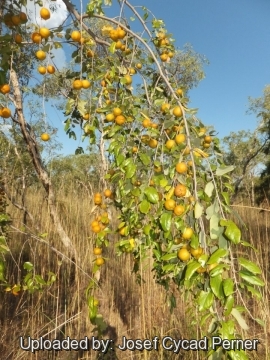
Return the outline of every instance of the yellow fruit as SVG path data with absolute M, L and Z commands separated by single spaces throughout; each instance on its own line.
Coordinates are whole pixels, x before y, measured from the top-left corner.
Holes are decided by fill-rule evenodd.
M 44 66 L 40 66 L 39 68 L 38 66 L 38 72 L 43 75 L 46 74 L 46 68 Z
M 177 255 L 180 260 L 185 262 L 186 261 L 190 260 L 191 256 L 191 255 L 187 249 L 186 248 L 182 248 L 178 251 Z
M 73 32 L 72 30 L 71 36 L 70 34 L 72 40 L 78 42 L 80 41 L 81 37 L 81 33 L 79 31 L 75 30 Z
M 185 240 L 188 240 L 192 237 L 193 233 L 193 229 L 189 227 L 185 228 L 182 234 L 182 238 Z
M 174 53 L 170 51 L 168 54 L 169 59 L 170 58 L 173 58 L 174 57 Z
M 47 71 L 50 75 L 51 74 L 55 73 L 55 67 L 52 65 L 48 65 L 47 67 Z
M 168 103 L 163 103 L 161 106 L 161 110 L 164 114 L 168 109 L 169 111 L 170 105 L 169 103 Z
M 186 186 L 182 184 L 178 184 L 175 188 L 174 191 L 174 195 L 178 197 L 184 197 L 186 194 L 187 190 Z
M 44 51 L 40 50 L 39 49 L 36 53 L 36 57 L 40 60 L 44 60 L 46 57 L 46 53 Z
M 2 94 L 6 94 L 10 92 L 10 86 L 8 84 L 4 84 L 0 86 L 0 91 Z
M 84 89 L 88 89 L 90 86 L 91 85 L 89 81 L 87 80 L 82 80 L 82 86 Z
M 183 152 L 183 155 L 187 155 L 190 154 L 190 148 L 188 147 L 186 147 Z
M 142 64 L 141 63 L 137 63 L 136 66 L 136 68 L 140 70 L 141 68 L 142 70 Z
M 45 28 L 40 28 L 39 33 L 43 39 L 44 38 L 47 39 L 50 35 L 50 31 L 49 29 L 44 27 Z
M 150 127 L 151 126 L 151 122 L 150 119 L 146 118 L 148 119 L 144 119 L 142 123 L 143 127 L 146 128 Z
M 162 62 L 166 62 L 167 61 L 169 57 L 168 58 L 168 54 L 164 53 L 160 55 L 160 58 Z
M 47 133 L 43 133 L 41 136 L 41 140 L 45 141 L 49 141 L 50 139 L 50 135 Z
M 94 57 L 94 52 L 92 50 L 88 50 L 86 54 L 87 57 L 89 58 Z
M 204 141 L 206 143 L 210 144 L 212 141 L 212 137 L 208 135 L 209 136 L 205 136 Z
M 169 199 L 165 201 L 164 206 L 166 210 L 170 210 L 170 211 L 174 210 L 175 206 L 176 205 L 175 200 L 171 199 Z
M 134 146 L 132 149 L 132 153 L 137 153 L 138 151 L 138 147 Z
M 106 115 L 106 121 L 111 122 L 115 120 L 115 115 L 112 113 L 110 113 Z
M 92 220 L 91 226 L 92 228 L 96 226 L 99 226 L 99 222 L 97 222 L 101 219 L 100 215 L 98 218 L 97 216 L 97 219 L 93 221 Z
M 122 227 L 119 231 L 119 233 L 121 236 L 125 236 L 126 234 L 126 227 Z
M 178 144 L 184 143 L 186 140 L 186 135 L 184 134 L 179 134 L 175 136 L 175 142 Z
M 41 35 L 39 33 L 35 32 L 33 34 L 32 32 L 31 38 L 33 42 L 38 44 L 41 43 L 42 39 Z
M 19 15 L 19 16 L 21 23 L 26 23 L 28 19 L 26 14 L 24 12 L 20 12 Z
M 78 90 L 80 90 L 82 87 L 82 81 L 80 80 L 75 80 L 73 83 L 73 89 Z
M 107 196 L 107 198 L 111 197 L 112 193 L 113 192 L 109 189 L 105 189 L 104 194 L 106 198 Z
M 193 257 L 195 257 L 197 260 L 203 253 L 203 249 L 200 247 L 199 247 L 196 249 L 190 248 L 190 251 Z
M 174 140 L 168 140 L 165 145 L 168 150 L 169 148 L 169 150 L 176 146 L 176 144 Z
M 183 162 L 179 163 L 177 163 L 175 168 L 178 173 L 182 174 L 187 172 L 187 164 Z
M 13 24 L 13 25 L 17 26 L 20 25 L 21 21 L 20 17 L 17 15 L 13 15 L 11 18 L 11 20 Z
M 163 169 L 163 167 L 161 166 L 155 166 L 154 168 L 154 172 L 159 173 L 161 173 Z
M 118 31 L 114 29 L 115 30 L 111 30 L 109 35 L 110 37 L 113 41 L 117 41 L 119 39 L 118 35 Z
M 136 70 L 133 68 L 129 68 L 129 74 L 133 75 L 136 74 Z
M 102 248 L 96 247 L 93 249 L 93 254 L 96 255 L 101 255 L 102 253 Z
M 201 267 L 197 269 L 196 272 L 198 273 L 202 273 L 206 272 L 207 269 L 205 267 Z
M 181 110 L 180 106 L 176 106 L 173 110 L 173 115 L 176 117 L 181 117 L 183 113 L 182 112 L 182 108 Z
M 182 89 L 180 88 L 176 90 L 177 96 L 178 94 L 181 98 L 182 97 L 184 93 Z
M 123 115 L 118 115 L 117 117 L 116 115 L 115 122 L 115 123 L 119 125 L 123 125 L 125 123 L 126 119 Z
M 148 143 L 149 147 L 154 148 L 156 148 L 158 143 L 159 142 L 155 139 L 150 139 Z
M 123 44 L 120 40 L 118 40 L 115 45 L 115 48 L 119 50 L 122 48 Z
M 97 266 L 100 266 L 104 264 L 105 262 L 106 261 L 102 258 L 100 257 L 98 258 L 97 258 L 95 262 Z
M 50 11 L 46 8 L 41 8 L 40 11 L 40 17 L 45 20 L 48 20 L 50 17 Z
M 185 211 L 185 207 L 182 205 L 176 205 L 173 211 L 175 212 L 173 213 L 177 216 L 181 216 Z
M 122 110 L 119 108 L 114 108 L 113 111 L 114 116 L 117 116 L 122 114 Z
M 158 124 L 154 123 L 152 123 L 151 122 L 150 127 L 156 129 L 158 128 Z
M 22 42 L 22 36 L 20 34 L 16 34 L 14 39 L 17 44 L 23 43 Z
M 4 118 L 9 118 L 11 116 L 11 112 L 9 108 L 3 107 L 1 110 L 1 116 Z
M 210 147 L 212 145 L 209 143 L 203 143 L 203 147 L 206 149 Z
M 118 29 L 117 30 L 117 35 L 118 39 L 124 39 L 124 38 L 126 35 L 126 31 L 120 28 Z
M 129 75 L 125 75 L 125 77 L 124 77 L 126 81 L 125 80 L 125 85 L 131 85 L 132 83 L 132 77 Z

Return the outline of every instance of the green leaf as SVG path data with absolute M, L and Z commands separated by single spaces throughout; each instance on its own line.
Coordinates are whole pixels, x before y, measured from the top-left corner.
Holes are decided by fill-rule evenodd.
M 264 286 L 265 286 L 265 284 L 263 280 L 258 277 L 247 271 L 240 271 L 239 274 L 244 280 L 253 285 Z
M 261 299 L 262 297 L 261 293 L 256 289 L 249 285 L 245 285 L 248 291 L 250 291 L 252 295 L 256 296 L 258 299 Z
M 205 187 L 204 191 L 208 197 L 211 197 L 214 189 L 214 185 L 212 181 L 211 181 L 207 183 Z
M 210 257 L 207 263 L 208 264 L 212 264 L 218 262 L 220 258 L 225 257 L 228 253 L 229 252 L 225 249 L 219 249 L 215 251 Z
M 145 199 L 140 203 L 139 208 L 140 212 L 146 214 L 148 213 L 151 207 L 150 203 Z
M 224 296 L 222 284 L 222 275 L 220 274 L 218 275 L 210 278 L 210 285 L 211 289 L 216 297 L 219 299 L 222 299 Z
M 220 167 L 216 169 L 216 175 L 219 176 L 225 175 L 225 174 L 234 170 L 235 168 L 235 166 L 231 165 L 229 166 L 220 166 Z
M 196 202 L 194 209 L 194 215 L 196 219 L 198 219 L 202 216 L 203 212 L 203 206 L 198 202 Z
M 227 316 L 231 313 L 234 303 L 234 298 L 231 294 L 226 300 L 224 307 L 224 315 Z
M 248 330 L 249 328 L 245 320 L 240 313 L 236 308 L 233 308 L 231 312 L 231 315 L 234 316 L 234 317 L 243 330 Z
M 222 220 L 220 222 L 221 226 L 226 226 L 226 231 L 225 229 L 224 235 L 227 239 L 235 244 L 239 244 L 241 240 L 241 232 L 240 230 L 233 221 L 229 220 L 230 221 Z
M 189 280 L 196 271 L 197 269 L 201 267 L 201 264 L 199 262 L 195 261 L 192 262 L 187 265 L 187 266 L 185 274 L 185 280 Z
M 226 205 L 228 205 L 229 207 L 230 201 L 228 192 L 223 192 L 221 193 L 225 201 Z
M 158 203 L 159 199 L 159 196 L 157 190 L 153 187 L 147 187 L 144 191 L 145 194 L 149 202 L 150 202 L 154 204 Z
M 165 255 L 161 257 L 161 260 L 167 261 L 177 258 L 177 253 L 175 252 L 173 253 L 165 254 Z
M 140 153 L 139 155 L 141 162 L 142 160 L 143 165 L 148 166 L 151 162 L 151 160 L 149 156 L 143 153 Z
M 171 226 L 172 219 L 172 215 L 169 213 L 163 213 L 160 218 L 160 223 L 162 227 L 163 231 L 167 232 L 168 231 L 170 230 Z
M 115 53 L 115 50 L 116 42 L 112 42 L 109 48 L 109 52 L 113 54 Z
M 125 174 L 127 179 L 129 179 L 133 177 L 136 171 L 136 165 L 132 163 L 128 165 L 125 169 Z
M 34 265 L 30 262 L 25 262 L 23 266 L 24 269 L 28 271 L 31 271 L 34 267 Z
M 197 300 L 197 301 L 199 305 L 199 311 L 205 310 L 210 308 L 212 305 L 214 298 L 214 294 L 211 292 L 209 292 L 201 291 L 199 296 Z
M 215 213 L 211 216 L 210 221 L 210 236 L 212 240 L 214 240 L 218 238 L 219 232 L 219 218 Z
M 249 271 L 254 274 L 261 274 L 261 270 L 260 269 L 256 264 L 249 260 L 241 257 L 238 259 L 240 265 L 245 268 Z
M 125 157 L 122 153 L 120 154 L 116 157 L 116 162 L 117 166 L 120 166 L 125 159 Z
M 231 295 L 232 293 L 233 295 L 234 289 L 234 285 L 233 280 L 228 278 L 229 279 L 224 279 L 223 282 L 223 289 L 224 293 L 227 297 Z

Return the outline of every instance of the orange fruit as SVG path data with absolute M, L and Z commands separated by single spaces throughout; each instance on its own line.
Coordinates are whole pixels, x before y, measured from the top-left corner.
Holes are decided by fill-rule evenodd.
M 80 41 L 81 37 L 81 33 L 79 31 L 75 30 L 73 32 L 72 30 L 71 36 L 70 34 L 72 40 L 78 42 Z
M 82 81 L 77 79 L 78 80 L 74 80 L 73 85 L 73 89 L 78 90 L 80 90 L 82 87 Z
M 175 142 L 178 144 L 184 143 L 186 140 L 186 135 L 184 134 L 179 134 L 175 136 Z
M 19 16 L 21 23 L 26 23 L 28 20 L 26 13 L 22 12 L 21 13 L 20 11 Z
M 14 39 L 17 44 L 23 43 L 22 42 L 22 36 L 20 34 L 16 34 Z
M 39 33 L 43 39 L 44 38 L 47 39 L 50 35 L 50 30 L 48 28 L 44 27 L 42 28 L 40 28 Z
M 174 191 L 174 195 L 177 197 L 184 197 L 186 194 L 187 190 L 186 186 L 182 184 L 178 184 L 175 188 Z
M 13 24 L 13 25 L 17 26 L 20 25 L 21 21 L 20 17 L 17 15 L 13 15 L 11 18 L 11 20 Z
M 166 62 L 168 59 L 168 54 L 164 53 L 160 55 L 160 58 L 162 62 Z
M 183 162 L 179 163 L 177 163 L 175 168 L 178 173 L 182 174 L 187 172 L 187 164 Z
M 136 66 L 137 69 L 142 69 L 142 64 L 141 63 L 137 63 Z
M 182 112 L 182 108 L 181 110 L 180 106 L 176 106 L 173 110 L 173 115 L 176 117 L 181 117 L 183 113 Z
M 159 142 L 155 139 L 150 139 L 148 143 L 148 145 L 152 148 L 156 148 L 158 143 Z
M 113 109 L 113 112 L 114 116 L 117 116 L 122 114 L 122 110 L 119 108 L 117 107 Z
M 181 216 L 185 211 L 185 207 L 182 205 L 176 205 L 173 211 L 175 212 L 173 213 L 177 216 Z
M 115 120 L 115 117 L 113 113 L 110 113 L 106 115 L 106 121 L 111 122 Z
M 0 86 L 0 91 L 2 94 L 6 94 L 10 92 L 10 86 L 8 84 L 4 84 Z
M 168 109 L 169 111 L 170 105 L 169 103 L 168 103 L 163 103 L 161 106 L 161 110 L 164 114 Z
M 192 237 L 193 233 L 193 229 L 189 227 L 185 228 L 182 234 L 182 238 L 185 240 L 188 240 Z
M 102 231 L 100 230 L 102 230 L 100 225 L 97 225 L 92 227 L 92 231 L 95 233 L 98 233 Z
M 151 126 L 151 122 L 150 119 L 146 118 L 148 119 L 144 119 L 142 123 L 143 127 L 146 128 L 150 127 Z
M 105 260 L 101 257 L 100 257 L 96 259 L 95 262 L 96 265 L 99 266 L 103 265 L 105 262 Z
M 47 67 L 47 71 L 50 75 L 51 74 L 55 73 L 55 67 L 52 65 L 48 65 Z
M 92 227 L 98 226 L 99 224 L 99 222 L 98 222 L 101 218 L 102 217 L 97 217 L 97 220 L 92 221 L 91 226 Z
M 115 45 L 115 48 L 119 50 L 122 48 L 123 44 L 120 40 L 118 40 Z
M 90 116 L 89 113 L 87 113 L 83 115 L 83 119 L 85 120 L 89 120 Z
M 119 28 L 115 31 L 117 31 L 117 35 L 118 39 L 124 39 L 124 38 L 126 35 L 126 31 L 120 28 Z
M 186 261 L 190 260 L 191 256 L 191 255 L 187 249 L 186 248 L 182 248 L 178 251 L 177 255 L 180 260 L 185 262 Z
M 40 34 L 36 32 L 34 32 L 33 34 L 32 32 L 31 38 L 33 42 L 38 44 L 41 43 L 42 38 Z
M 176 205 L 175 200 L 171 199 L 169 199 L 165 201 L 164 206 L 166 210 L 170 210 L 170 211 L 174 210 L 175 206 Z
M 110 31 L 109 36 L 113 41 L 117 41 L 119 39 L 118 35 L 118 31 L 114 29 Z
M 125 80 L 125 85 L 131 85 L 132 83 L 132 77 L 129 75 L 125 75 L 124 78 L 126 81 Z
M 173 58 L 174 56 L 174 54 L 171 50 L 168 54 L 169 59 L 170 58 Z
M 208 135 L 209 136 L 205 136 L 204 141 L 206 143 L 210 144 L 212 141 L 212 137 Z
M 208 148 L 212 145 L 209 143 L 203 143 L 203 147 L 207 149 Z
M 102 253 L 102 248 L 96 247 L 93 249 L 93 254 L 96 255 L 101 255 Z
M 101 197 L 99 198 L 100 197 L 95 197 L 94 200 L 94 204 L 97 205 L 101 205 L 102 203 L 102 198 Z
M 123 115 L 118 115 L 117 117 L 116 115 L 115 122 L 115 123 L 119 125 L 123 125 L 125 123 L 126 119 Z
M 199 247 L 196 249 L 190 248 L 190 252 L 194 258 L 195 257 L 197 260 L 203 253 L 203 248 Z
M 38 66 L 38 72 L 43 75 L 46 74 L 46 68 L 44 66 L 40 66 L 39 68 Z
M 3 107 L 1 110 L 1 116 L 4 118 L 9 118 L 11 116 L 11 112 L 9 108 Z
M 105 80 L 102 80 L 100 83 L 102 87 L 106 87 L 107 85 Z
M 44 60 L 46 57 L 46 53 L 44 51 L 40 50 L 39 49 L 36 53 L 36 57 L 40 60 Z
M 92 50 L 88 50 L 86 54 L 87 57 L 94 57 L 94 52 Z
M 137 153 L 138 151 L 138 147 L 134 146 L 132 149 L 132 153 Z
M 109 189 L 105 189 L 104 194 L 106 198 L 107 196 L 107 198 L 111 197 L 112 193 L 113 192 Z
M 43 8 L 40 9 L 40 17 L 45 20 L 48 20 L 50 17 L 50 13 L 49 9 L 43 7 Z
M 41 136 L 41 140 L 46 141 L 50 140 L 50 135 L 47 133 L 43 133 Z
M 176 90 L 177 95 L 181 96 L 182 97 L 184 93 L 182 89 L 180 88 Z
M 169 148 L 169 150 L 176 146 L 176 144 L 174 140 L 168 140 L 165 145 L 168 150 Z
M 91 85 L 89 81 L 85 79 L 86 80 L 82 80 L 82 86 L 84 89 L 88 89 L 90 86 Z
M 154 129 L 158 129 L 158 124 L 154 123 L 152 123 L 151 122 L 150 127 Z
M 183 155 L 187 155 L 190 154 L 190 149 L 188 146 L 184 149 L 183 154 Z
M 129 74 L 133 75 L 136 74 L 136 70 L 133 68 L 129 68 Z

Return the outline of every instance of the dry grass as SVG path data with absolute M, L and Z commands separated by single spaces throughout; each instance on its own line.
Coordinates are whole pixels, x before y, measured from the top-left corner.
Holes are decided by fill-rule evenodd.
M 90 236 L 89 226 L 91 215 L 92 203 L 87 194 L 78 195 L 74 192 L 67 195 L 58 194 L 58 205 L 66 228 L 78 252 L 80 260 L 79 266 L 83 271 L 79 270 L 76 278 L 74 264 L 64 261 L 47 246 L 26 235 L 15 231 L 11 233 L 9 242 L 12 256 L 17 261 L 18 267 L 11 257 L 7 261 L 8 277 L 14 283 L 19 282 L 22 276 L 21 264 L 28 260 L 34 263 L 37 273 L 46 276 L 48 269 L 57 273 L 57 280 L 55 284 L 41 293 L 32 295 L 25 293 L 15 297 L 8 293 L 0 292 L 0 321 L 1 325 L 0 346 L 1 359 L 25 359 L 29 360 L 40 359 L 122 359 L 162 359 L 204 359 L 204 354 L 187 352 L 174 355 L 168 351 L 153 351 L 147 352 L 115 351 L 103 356 L 94 351 L 84 352 L 38 352 L 34 354 L 19 349 L 18 337 L 31 335 L 34 339 L 49 333 L 48 337 L 60 339 L 67 336 L 78 339 L 92 336 L 93 327 L 90 323 L 85 298 L 85 290 L 91 278 L 91 268 L 94 257 L 92 251 L 95 239 Z M 140 286 L 136 281 L 136 276 L 132 273 L 133 261 L 129 254 L 117 258 L 112 245 L 104 255 L 108 260 L 102 269 L 99 282 L 100 286 L 95 295 L 100 301 L 100 310 L 109 326 L 105 336 L 120 344 L 123 336 L 133 339 L 159 337 L 169 335 L 176 339 L 185 338 L 198 338 L 201 333 L 196 321 L 192 325 L 188 311 L 188 302 L 172 289 L 177 297 L 177 307 L 171 315 L 165 291 L 155 283 L 151 269 L 151 259 L 144 263 L 140 274 L 144 280 Z M 267 324 L 265 330 L 251 322 L 250 332 L 242 335 L 246 338 L 258 338 L 263 345 L 258 354 L 250 355 L 250 358 L 265 359 L 269 358 L 269 344 L 267 340 L 270 334 L 269 323 L 269 249 L 270 213 L 246 208 L 238 208 L 239 214 L 248 225 L 248 229 L 244 230 L 244 238 L 248 240 L 258 249 L 257 253 L 250 252 L 250 257 L 259 262 L 263 270 L 267 286 L 263 290 L 264 301 L 259 304 L 249 297 L 244 300 L 255 316 L 264 320 Z M 37 233 L 48 233 L 46 240 L 60 251 L 64 251 L 51 223 L 42 191 L 32 191 L 27 198 L 27 205 L 37 222 L 34 224 L 28 223 L 24 229 Z M 14 227 L 21 229 L 23 216 L 22 212 L 10 206 Z M 110 242 L 114 243 L 118 239 L 111 235 Z M 117 221 L 114 214 L 112 224 Z M 34 228 L 39 227 L 39 232 Z

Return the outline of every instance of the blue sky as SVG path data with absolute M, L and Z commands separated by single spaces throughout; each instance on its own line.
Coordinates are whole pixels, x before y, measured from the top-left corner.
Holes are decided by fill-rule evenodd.
M 239 0 L 235 1 L 215 0 L 129 0 L 134 5 L 143 5 L 149 8 L 157 18 L 163 19 L 169 32 L 173 34 L 176 41 L 176 46 L 181 49 L 186 43 L 190 43 L 195 51 L 206 56 L 211 64 L 205 67 L 206 77 L 199 85 L 189 93 L 191 101 L 190 106 L 199 108 L 198 117 L 207 125 L 213 125 L 217 131 L 219 137 L 224 137 L 232 131 L 237 131 L 243 129 L 255 129 L 257 122 L 255 115 L 247 115 L 248 105 L 248 97 L 258 97 L 262 95 L 264 87 L 270 82 L 270 0 Z M 62 131 L 59 131 L 59 139 L 64 142 L 64 147 L 62 152 L 67 153 L 73 152 L 77 144 L 64 136 Z M 115 13 L 116 5 L 110 11 Z M 83 1 L 84 7 L 88 1 Z M 59 120 L 56 125 L 59 126 Z

